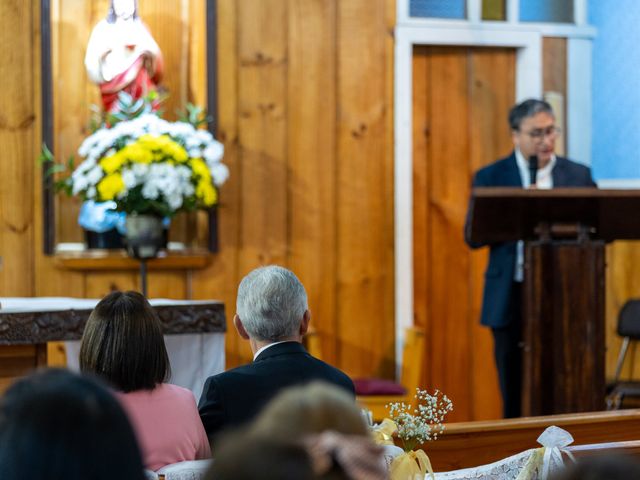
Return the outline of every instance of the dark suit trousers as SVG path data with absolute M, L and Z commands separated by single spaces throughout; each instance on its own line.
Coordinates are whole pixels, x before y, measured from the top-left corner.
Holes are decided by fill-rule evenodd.
M 492 328 L 494 339 L 494 351 L 503 403 L 503 412 L 504 418 L 512 418 L 521 416 L 522 368 L 522 283 L 513 282 L 508 314 L 511 319 L 507 326 L 499 328 Z

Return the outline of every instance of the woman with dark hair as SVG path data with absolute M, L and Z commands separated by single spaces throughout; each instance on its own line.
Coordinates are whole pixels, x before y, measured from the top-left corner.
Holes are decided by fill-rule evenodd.
M 121 407 L 109 392 L 95 381 L 64 370 L 45 370 L 20 380 L 8 389 L 0 404 L 0 477 L 4 480 L 111 480 L 115 478 L 126 480 L 144 480 L 142 460 L 134 433 Z
M 103 298 L 91 313 L 83 334 L 80 351 L 80 367 L 83 372 L 95 373 L 110 383 L 117 391 L 117 395 L 129 417 L 136 432 L 147 468 L 156 470 L 166 465 L 182 461 L 209 458 L 210 448 L 192 392 L 184 388 L 166 383 L 170 373 L 170 367 L 159 320 L 147 300 L 137 292 L 121 292 L 115 291 Z

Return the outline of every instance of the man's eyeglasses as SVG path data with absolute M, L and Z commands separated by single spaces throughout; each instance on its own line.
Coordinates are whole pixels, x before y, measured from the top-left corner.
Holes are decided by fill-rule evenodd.
M 532 140 L 536 141 L 540 141 L 547 137 L 551 138 L 555 138 L 560 134 L 561 130 L 559 127 L 554 126 L 543 129 L 536 129 L 529 132 L 522 132 L 531 137 Z

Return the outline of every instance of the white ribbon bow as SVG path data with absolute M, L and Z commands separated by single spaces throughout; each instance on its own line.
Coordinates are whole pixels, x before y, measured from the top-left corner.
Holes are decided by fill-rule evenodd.
M 544 447 L 544 451 L 541 480 L 545 480 L 550 472 L 552 466 L 563 467 L 562 453 L 566 453 L 568 457 L 575 462 L 574 456 L 564 448 L 571 444 L 574 440 L 571 434 L 565 430 L 556 426 L 550 426 L 538 437 L 537 441 Z

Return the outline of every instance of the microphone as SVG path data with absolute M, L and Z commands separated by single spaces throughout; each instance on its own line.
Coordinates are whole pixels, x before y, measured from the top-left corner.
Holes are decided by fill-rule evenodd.
M 536 185 L 537 178 L 538 162 L 538 157 L 535 155 L 533 155 L 529 157 L 529 164 L 530 182 L 530 186 L 532 186 Z

